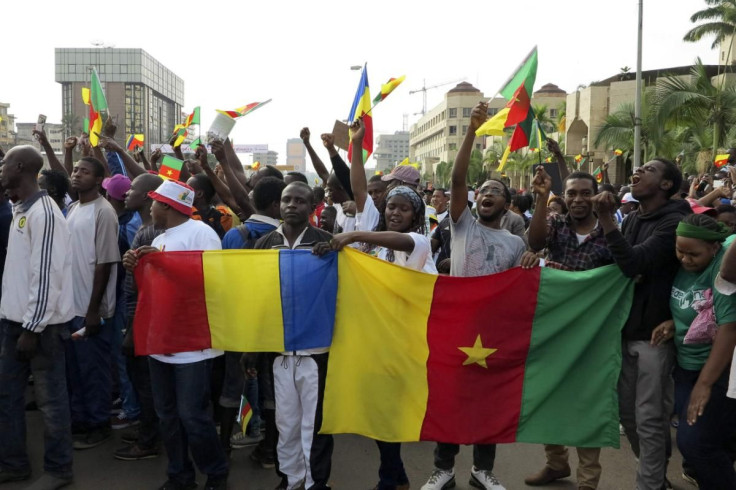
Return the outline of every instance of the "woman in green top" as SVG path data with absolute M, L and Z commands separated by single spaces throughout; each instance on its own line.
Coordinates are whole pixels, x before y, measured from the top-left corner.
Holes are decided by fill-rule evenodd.
M 719 294 L 713 287 L 724 252 L 722 243 L 731 233 L 723 224 L 706 215 L 694 214 L 686 216 L 677 228 L 676 253 L 681 266 L 673 285 L 670 302 L 673 321 L 659 326 L 652 334 L 652 343 L 657 344 L 674 337 L 678 363 L 675 369 L 675 401 L 680 413 L 680 422 L 677 435 L 677 444 L 688 466 L 688 473 L 696 479 L 701 490 L 736 489 L 736 475 L 726 445 L 736 434 L 736 400 L 727 398 L 729 367 L 736 342 L 736 298 Z M 714 339 L 696 343 L 684 342 L 687 333 L 708 298 L 712 298 L 712 307 L 718 329 Z

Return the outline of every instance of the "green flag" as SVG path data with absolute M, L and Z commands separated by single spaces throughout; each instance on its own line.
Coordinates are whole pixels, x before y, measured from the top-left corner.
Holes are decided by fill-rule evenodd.
M 96 69 L 92 68 L 90 95 L 90 102 L 95 112 L 99 113 L 108 110 L 108 107 L 104 92 L 101 85 Z
M 536 78 L 538 61 L 536 45 L 531 52 L 527 56 L 515 72 L 503 86 L 499 93 L 506 99 L 511 101 L 517 89 L 523 84 L 530 99 L 533 92 L 533 88 Z

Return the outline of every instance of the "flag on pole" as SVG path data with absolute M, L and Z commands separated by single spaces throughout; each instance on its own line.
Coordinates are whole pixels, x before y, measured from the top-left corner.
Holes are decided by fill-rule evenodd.
M 599 184 L 603 182 L 603 173 L 601 170 L 600 166 L 593 171 L 593 176 Z
M 505 166 L 506 163 L 511 151 L 509 146 L 507 144 L 507 146 L 503 154 L 497 170 L 499 172 L 501 172 Z
M 714 165 L 718 168 L 720 168 L 724 166 L 728 163 L 729 155 L 727 154 L 720 154 L 715 157 Z
M 170 140 L 173 140 L 172 146 L 176 147 L 181 146 L 185 139 L 188 134 L 187 126 L 178 123 L 175 127 Z
M 92 68 L 90 94 L 90 101 L 92 106 L 97 113 L 106 112 L 108 109 L 106 98 L 100 81 L 97 72 L 95 68 Z
M 616 156 L 620 156 L 624 153 L 623 152 L 621 149 L 615 149 L 614 151 L 614 155 Z
M 187 116 L 184 126 L 187 127 L 194 125 L 200 124 L 200 108 L 198 105 L 189 116 Z
M 531 133 L 529 140 L 529 148 L 534 151 L 541 151 L 543 142 L 546 141 L 546 135 L 541 127 L 537 118 L 535 118 L 532 123 Z
M 196 151 L 199 145 L 203 144 L 201 138 L 197 138 L 191 142 L 189 146 L 189 147 L 192 151 Z
M 363 146 L 363 160 L 364 162 L 369 158 L 373 151 L 373 128 L 372 117 L 370 113 L 371 106 L 371 102 L 369 86 L 367 75 L 367 63 L 363 69 L 360 81 L 350 112 L 348 119 L 351 124 L 361 117 L 363 118 L 363 122 L 365 129 L 362 146 Z M 350 142 L 348 148 L 348 162 L 352 157 L 352 142 Z
M 241 401 L 237 419 L 237 421 L 241 427 L 242 433 L 245 434 L 246 432 L 247 426 L 252 417 L 252 408 L 250 404 L 246 399 L 245 395 L 241 395 Z
M 380 93 L 374 98 L 373 103 L 374 106 L 385 99 L 390 93 L 394 90 L 405 80 L 405 76 L 402 76 L 398 78 L 390 78 L 387 83 L 382 85 Z
M 81 94 L 82 92 L 82 98 L 85 105 L 90 105 L 90 89 L 86 87 L 82 87 Z
M 269 99 L 263 102 L 257 102 L 251 103 L 233 110 L 216 110 L 216 112 L 223 114 L 233 119 L 236 119 L 244 116 L 269 103 L 273 99 Z
M 538 59 L 537 46 L 535 46 L 525 58 L 514 73 L 503 86 L 499 92 L 505 99 L 510 100 L 521 85 L 525 86 L 526 93 L 530 95 L 533 93 L 533 87 L 535 83 L 538 63 Z
M 159 177 L 166 179 L 175 180 L 179 180 L 179 179 L 183 165 L 183 161 L 167 155 L 164 155 L 162 159 L 161 164 L 159 170 Z
M 135 149 L 144 145 L 144 134 L 132 134 L 127 138 L 126 146 L 129 151 L 134 151 Z

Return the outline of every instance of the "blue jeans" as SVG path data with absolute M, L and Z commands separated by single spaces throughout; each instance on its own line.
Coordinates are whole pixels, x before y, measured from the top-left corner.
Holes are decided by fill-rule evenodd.
M 92 337 L 86 337 L 80 340 L 66 340 L 66 349 L 67 380 L 69 388 L 72 424 L 75 431 L 87 431 L 110 426 L 111 397 L 112 393 L 111 346 L 114 333 L 110 319 L 105 319 L 105 323 L 100 327 L 100 333 Z M 84 326 L 84 317 L 75 317 L 70 324 L 69 333 L 73 333 Z
M 701 490 L 736 489 L 736 477 L 729 449 L 729 444 L 736 434 L 736 400 L 727 397 L 726 392 L 728 385 L 729 370 L 728 366 L 712 388 L 710 398 L 702 416 L 691 427 L 687 422 L 687 410 L 691 393 L 701 371 L 685 370 L 677 366 L 674 371 L 676 404 L 680 409 L 680 422 L 677 432 L 677 443 L 683 457 L 698 483 Z
M 72 476 L 72 441 L 69 403 L 66 386 L 64 339 L 68 336 L 67 325 L 50 325 L 39 335 L 37 354 L 29 361 L 19 361 L 16 356 L 16 343 L 23 330 L 19 323 L 0 321 L 0 469 L 16 472 L 31 471 L 26 448 L 25 393 L 29 374 L 33 374 L 35 396 L 38 407 L 43 416 L 45 428 L 44 435 L 45 448 L 44 459 L 44 471 L 62 477 Z
M 245 387 L 246 392 L 245 395 L 247 400 L 250 402 L 252 410 L 252 417 L 248 424 L 246 432 L 248 436 L 257 437 L 260 435 L 261 419 L 261 412 L 259 400 L 258 381 L 257 377 L 255 378 L 251 378 L 246 376 Z
M 136 393 L 132 385 L 127 369 L 127 364 L 126 359 L 122 352 L 123 331 L 126 325 L 125 304 L 125 299 L 119 297 L 117 301 L 115 313 L 111 321 L 110 325 L 113 329 L 113 336 L 111 349 L 114 366 L 118 373 L 119 391 L 120 397 L 122 401 L 122 410 L 128 419 L 135 420 L 139 418 L 141 409 Z
M 210 402 L 212 359 L 183 364 L 164 363 L 149 357 L 149 363 L 154 403 L 160 422 L 161 435 L 169 460 L 167 472 L 169 478 L 183 484 L 187 484 L 195 480 L 195 471 L 188 456 L 190 452 L 201 473 L 206 474 L 209 480 L 227 479 L 228 463 L 217 433 L 214 422 L 208 411 Z

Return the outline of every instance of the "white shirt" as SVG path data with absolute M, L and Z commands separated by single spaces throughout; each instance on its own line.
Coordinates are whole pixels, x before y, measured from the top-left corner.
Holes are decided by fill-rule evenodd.
M 40 333 L 49 325 L 63 324 L 73 319 L 74 297 L 69 281 L 72 275 L 72 256 L 69 249 L 70 235 L 65 218 L 57 206 L 44 190 L 24 202 L 17 203 L 13 210 L 13 219 L 9 233 L 8 246 L 2 285 L 2 301 L 0 305 L 0 316 L 7 320 L 19 323 L 27 330 Z
M 373 231 L 377 228 L 380 218 L 380 214 L 374 203 L 372 198 L 368 196 L 364 205 L 363 211 L 356 214 L 355 230 L 366 231 Z
M 347 216 L 344 212 L 340 203 L 335 203 L 334 207 L 336 210 L 336 218 L 335 222 L 342 230 L 342 232 L 350 232 L 356 230 L 356 217 Z
M 430 274 L 438 274 L 435 263 L 432 256 L 430 238 L 417 233 L 411 232 L 407 234 L 414 240 L 414 248 L 410 254 L 403 251 L 394 251 L 394 264 Z M 387 261 L 389 249 L 382 247 L 377 247 L 377 258 Z
M 167 229 L 163 234 L 156 237 L 152 243 L 152 246 L 162 251 L 178 251 L 221 250 L 221 242 L 216 232 L 206 224 L 196 220 L 190 219 L 179 226 Z M 165 355 L 152 355 L 151 357 L 161 362 L 174 364 L 193 363 L 223 355 L 223 351 L 212 349 L 205 349 L 200 351 L 194 351 Z
M 71 237 L 72 273 L 75 316 L 82 317 L 86 316 L 92 293 L 96 265 L 120 262 L 121 258 L 118 243 L 118 221 L 116 212 L 105 198 L 101 196 L 87 203 L 74 202 L 68 207 L 67 222 Z M 99 316 L 106 319 L 114 315 L 116 300 L 117 267 L 111 266 L 107 285 L 100 304 Z

